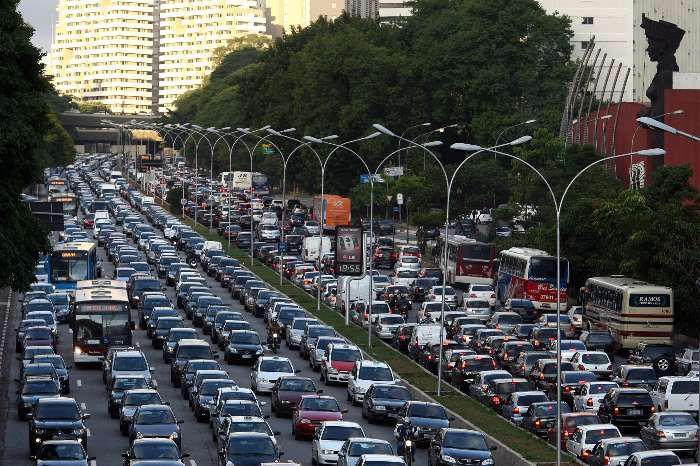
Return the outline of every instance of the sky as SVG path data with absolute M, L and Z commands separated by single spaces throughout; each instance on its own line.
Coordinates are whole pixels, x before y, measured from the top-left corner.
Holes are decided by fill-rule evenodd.
M 56 16 L 56 7 L 59 0 L 20 0 L 19 6 L 19 10 L 25 21 L 35 29 L 35 32 L 32 40 L 35 45 L 48 52 L 51 44 L 52 27 Z

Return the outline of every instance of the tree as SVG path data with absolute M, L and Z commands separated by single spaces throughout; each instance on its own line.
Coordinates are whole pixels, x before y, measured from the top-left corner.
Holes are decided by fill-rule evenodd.
M 246 34 L 228 40 L 227 44 L 228 45 L 216 48 L 213 52 L 213 65 L 217 67 L 222 64 L 231 53 L 240 50 L 245 49 L 260 50 L 269 48 L 272 44 L 271 38 L 267 36 L 259 34 Z
M 37 152 L 51 126 L 49 108 L 45 96 L 51 89 L 43 73 L 40 51 L 31 44 L 32 29 L 25 23 L 17 10 L 17 0 L 10 0 L 0 4 L 0 44 L 0 73 L 3 77 L 3 85 L 0 94 L 0 171 L 2 178 L 0 185 L 0 262 L 0 286 L 9 286 L 18 290 L 26 290 L 35 279 L 34 268 L 40 256 L 50 250 L 46 229 L 34 218 L 19 198 L 19 194 L 38 177 L 42 167 Z
M 83 101 L 81 102 L 77 102 L 76 106 L 79 111 L 83 113 L 105 113 L 112 114 L 111 108 L 102 102 Z

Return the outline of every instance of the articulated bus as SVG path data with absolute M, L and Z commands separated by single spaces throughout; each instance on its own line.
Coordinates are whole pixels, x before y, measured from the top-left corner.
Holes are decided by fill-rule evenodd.
M 71 292 L 75 290 L 77 282 L 84 280 L 92 280 L 97 278 L 97 250 L 95 242 L 69 242 L 56 245 L 48 260 L 48 281 L 56 286 L 57 289 Z
M 126 290 L 114 288 L 98 287 L 83 288 L 76 291 L 73 303 L 71 326 L 73 333 L 73 352 L 75 364 L 99 362 L 103 360 L 111 346 L 130 346 L 132 342 L 132 332 L 134 325 L 131 314 Z
M 62 193 L 50 194 L 48 198 L 49 201 L 57 202 L 61 202 L 63 206 L 63 213 L 75 217 L 77 216 L 78 208 L 78 201 L 77 196 L 73 193 Z
M 541 250 L 529 248 L 514 248 L 502 251 L 500 255 L 496 289 L 497 299 L 502 303 L 509 299 L 526 299 L 532 301 L 535 308 L 543 312 L 556 312 L 557 291 L 556 274 L 556 258 Z M 569 261 L 563 257 L 560 262 L 561 280 L 559 284 L 561 309 L 565 311 L 567 304 L 567 292 L 569 280 Z
M 474 239 L 463 236 L 458 235 L 454 236 L 450 236 L 447 243 L 447 249 L 446 280 L 448 284 L 453 285 L 457 283 L 466 284 L 492 284 L 492 270 L 494 265 L 495 255 L 495 246 L 485 243 L 479 242 Z M 441 253 L 438 261 L 441 265 L 444 258 L 443 253 Z
M 656 285 L 620 275 L 614 275 L 609 277 L 594 277 L 587 280 L 581 294 L 581 302 L 583 306 L 583 327 L 587 329 L 596 329 L 609 330 L 614 337 L 617 347 L 621 349 L 634 349 L 639 342 L 671 344 L 674 318 L 673 305 L 673 293 L 671 288 Z

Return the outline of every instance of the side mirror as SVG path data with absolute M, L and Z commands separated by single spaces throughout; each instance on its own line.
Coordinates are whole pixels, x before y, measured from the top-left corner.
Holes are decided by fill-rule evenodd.
M 188 453 L 183 453 L 181 456 L 182 459 L 190 457 L 190 454 Z
M 323 393 L 325 391 L 322 389 L 318 389 L 317 391 L 316 389 L 316 394 L 320 394 L 319 395 Z
M 67 367 L 66 365 L 66 370 L 70 370 L 72 369 L 72 365 L 68 365 Z
M 264 417 L 263 415 L 264 419 L 269 419 L 270 417 L 270 415 L 264 415 Z
M 89 413 L 85 413 L 82 415 L 82 419 L 85 420 L 90 418 L 91 416 L 91 414 Z
M 296 368 L 295 373 L 301 373 L 301 369 L 297 369 Z
M 490 451 L 495 451 L 499 448 L 495 445 L 494 445 L 490 447 Z
M 132 331 L 136 329 L 135 322 L 132 321 L 130 324 L 130 328 Z
M 177 419 L 176 424 L 184 424 L 184 420 L 178 420 Z
M 163 405 L 170 406 L 170 402 L 168 401 L 164 402 L 163 401 Z
M 213 353 L 213 358 L 217 360 L 219 359 L 219 355 L 220 354 L 216 353 L 214 355 Z
M 450 422 L 455 421 L 456 418 L 453 416 L 449 416 L 448 419 Z
M 153 368 L 149 368 L 149 372 L 152 373 L 156 372 L 155 371 L 155 369 Z
M 20 383 L 21 382 L 20 379 L 16 378 L 13 380 L 17 383 Z
M 93 461 L 97 460 L 96 459 L 96 457 L 95 456 L 91 456 L 87 458 L 88 462 Z
M 36 455 L 30 455 L 28 458 L 33 461 L 36 461 L 37 457 Z
M 124 458 L 128 458 L 127 459 L 129 458 L 129 454 L 126 452 L 124 452 L 120 455 Z
M 278 456 L 282 456 L 284 455 L 284 451 L 279 451 L 278 454 Z
M 262 408 L 262 406 L 266 406 L 268 403 L 269 402 L 261 401 L 263 402 L 259 402 L 259 404 Z
M 341 412 L 343 414 L 345 414 L 349 412 L 349 410 L 347 409 L 341 409 L 340 413 Z
M 223 450 L 218 450 L 218 452 L 217 452 L 219 456 L 223 456 L 224 454 L 224 450 L 222 449 Z

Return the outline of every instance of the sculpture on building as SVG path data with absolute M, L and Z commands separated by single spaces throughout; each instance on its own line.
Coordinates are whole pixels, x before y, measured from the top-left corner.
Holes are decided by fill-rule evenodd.
M 675 24 L 663 20 L 655 21 L 650 19 L 643 14 L 641 26 L 644 30 L 648 43 L 647 52 L 651 61 L 657 63 L 657 71 L 651 83 L 646 92 L 646 96 L 650 99 L 651 105 L 641 110 L 638 116 L 656 117 L 659 121 L 663 121 L 663 117 L 658 116 L 664 114 L 664 90 L 673 88 L 673 72 L 679 71 L 675 54 L 686 32 Z M 661 131 L 652 131 L 652 147 L 663 148 L 663 135 Z M 654 162 L 663 163 L 662 157 L 654 157 Z

